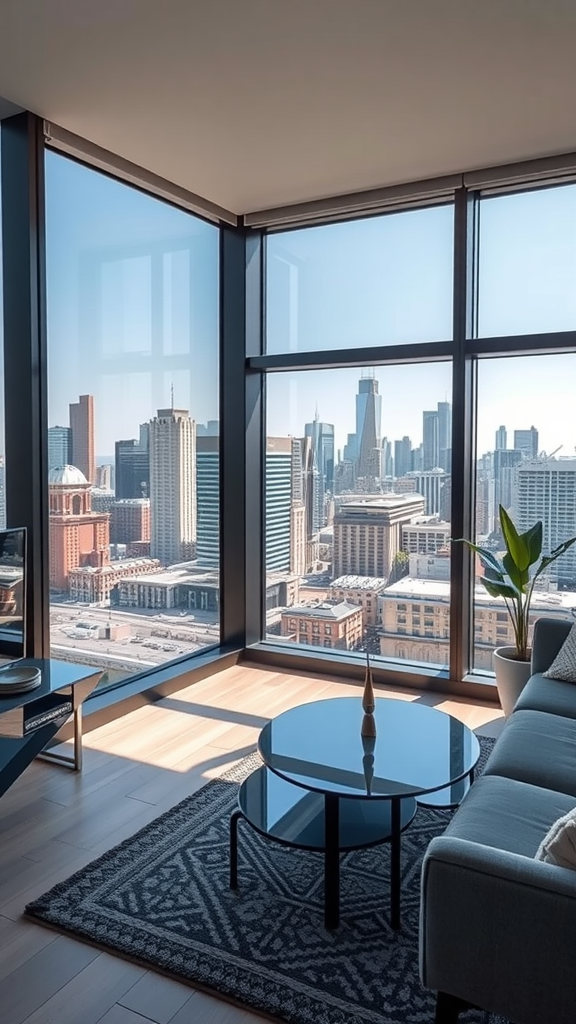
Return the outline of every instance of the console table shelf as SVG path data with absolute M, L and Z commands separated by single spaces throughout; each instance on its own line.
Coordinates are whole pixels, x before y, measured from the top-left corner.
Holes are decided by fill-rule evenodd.
M 26 659 L 20 664 L 39 668 L 41 672 L 41 685 L 35 689 L 21 694 L 0 697 L 0 796 L 7 790 L 36 756 L 63 763 L 79 771 L 82 766 L 82 704 L 99 682 L 102 672 L 91 667 L 48 659 Z M 51 751 L 43 751 L 45 747 L 72 714 L 74 718 L 74 757 Z

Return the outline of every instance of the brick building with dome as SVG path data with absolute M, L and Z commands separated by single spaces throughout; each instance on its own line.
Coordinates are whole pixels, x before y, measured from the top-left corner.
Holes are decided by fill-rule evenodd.
M 108 565 L 110 560 L 109 513 L 93 511 L 91 507 L 91 486 L 83 473 L 75 466 L 68 465 L 50 470 L 49 477 L 50 588 L 57 591 L 68 591 L 70 572 L 80 567 L 101 568 Z

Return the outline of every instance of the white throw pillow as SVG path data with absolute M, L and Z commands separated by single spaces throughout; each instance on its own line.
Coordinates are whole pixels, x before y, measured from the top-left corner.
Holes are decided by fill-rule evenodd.
M 542 674 L 546 677 L 563 681 L 576 683 L 576 622 L 572 627 L 565 641 L 549 669 Z
M 570 869 L 576 870 L 576 807 L 554 823 L 542 841 L 534 858 L 540 860 Z

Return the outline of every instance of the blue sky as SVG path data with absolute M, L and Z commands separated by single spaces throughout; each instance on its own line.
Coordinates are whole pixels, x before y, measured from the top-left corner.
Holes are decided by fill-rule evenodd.
M 137 437 L 139 423 L 151 418 L 159 407 L 169 406 L 172 384 L 176 407 L 187 408 L 200 423 L 217 417 L 218 389 L 218 232 L 217 227 L 53 153 L 46 154 L 46 206 L 49 409 L 49 425 L 68 424 L 68 404 L 84 392 L 95 396 L 96 454 L 113 454 L 115 439 Z
M 51 152 L 46 155 L 49 384 L 49 424 L 68 423 L 68 404 L 84 392 L 96 396 L 96 454 L 111 455 L 116 438 L 138 436 L 138 424 L 150 418 L 161 405 L 168 405 L 173 383 L 176 405 L 187 408 L 200 423 L 218 417 L 218 232 L 214 226 Z M 446 206 L 273 235 L 268 242 L 267 315 L 268 344 L 270 351 L 293 351 L 446 339 L 451 334 L 452 209 Z M 576 329 L 576 186 L 482 200 L 480 228 L 480 335 Z M 576 355 L 483 361 L 479 373 L 479 453 L 493 448 L 495 429 L 503 422 L 510 431 L 535 425 L 540 431 L 540 448 L 549 451 L 563 444 L 561 455 L 575 455 L 576 421 L 572 410 L 576 381 Z M 300 434 L 317 407 L 321 419 L 335 423 L 337 448 L 354 428 L 358 369 L 272 375 L 268 385 L 268 433 Z M 375 367 L 383 400 L 382 434 L 393 440 L 408 434 L 416 445 L 421 441 L 422 412 L 451 397 L 451 374 L 445 364 L 416 367 Z

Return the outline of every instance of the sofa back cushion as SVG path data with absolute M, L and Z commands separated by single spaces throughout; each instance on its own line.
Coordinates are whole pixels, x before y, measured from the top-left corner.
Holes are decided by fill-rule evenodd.
M 576 622 L 571 628 L 569 633 L 552 664 L 543 674 L 545 677 L 568 682 L 576 683 Z
M 555 864 L 559 866 L 576 870 L 576 807 L 556 821 L 542 841 L 535 855 L 535 859 Z

